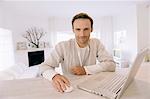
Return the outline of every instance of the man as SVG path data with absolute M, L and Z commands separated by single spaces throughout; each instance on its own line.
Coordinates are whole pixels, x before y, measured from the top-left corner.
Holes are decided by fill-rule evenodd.
M 46 61 L 41 64 L 40 68 L 42 76 L 51 81 L 52 79 L 53 86 L 60 92 L 64 92 L 65 88 L 66 90 L 66 85 L 69 86 L 70 86 L 70 82 L 69 81 L 65 76 L 58 73 L 53 70 L 60 65 L 58 64 L 61 63 L 63 73 L 66 74 L 82 75 L 91 74 L 97 73 L 103 71 L 115 71 L 115 64 L 112 57 L 108 53 L 105 49 L 101 42 L 97 39 L 90 39 L 90 35 L 93 30 L 93 22 L 92 18 L 85 13 L 80 13 L 76 15 L 75 15 L 72 20 L 72 29 L 75 34 L 75 39 L 69 39 L 71 40 L 61 42 L 56 45 L 54 50 L 52 51 L 50 56 Z M 96 63 L 97 59 L 99 63 Z

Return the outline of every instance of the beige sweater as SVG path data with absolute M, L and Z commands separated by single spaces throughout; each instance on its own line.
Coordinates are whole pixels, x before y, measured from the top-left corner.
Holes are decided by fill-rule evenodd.
M 53 50 L 54 51 L 51 51 L 49 58 L 43 62 L 40 66 L 40 73 L 43 74 L 44 77 L 50 80 L 51 80 L 54 75 L 57 74 L 58 74 L 54 69 L 59 66 L 59 63 L 61 63 L 63 73 L 66 74 L 71 74 L 70 69 L 73 66 L 80 66 L 80 62 L 78 53 L 77 46 L 75 39 L 71 39 L 67 41 L 63 41 L 57 44 Z M 115 63 L 113 60 L 112 56 L 109 54 L 108 53 L 102 44 L 98 39 L 92 38 L 94 39 L 90 39 L 88 46 L 88 50 L 85 50 L 86 52 L 85 58 L 82 65 L 83 65 L 85 69 L 87 74 L 94 74 L 103 71 L 115 71 Z M 97 61 L 98 59 L 98 63 Z

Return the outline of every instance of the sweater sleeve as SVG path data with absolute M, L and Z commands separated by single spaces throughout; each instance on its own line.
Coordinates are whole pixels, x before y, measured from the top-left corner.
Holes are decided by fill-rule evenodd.
M 60 74 L 55 71 L 55 67 L 58 67 L 60 62 L 63 61 L 63 49 L 61 43 L 60 43 L 57 45 L 56 46 L 51 52 L 49 58 L 48 56 L 48 60 L 47 58 L 43 63 L 40 64 L 40 74 L 45 78 L 49 80 L 53 80 L 52 79 L 56 74 Z
M 96 40 L 95 44 L 96 43 L 97 52 L 96 53 L 97 57 L 97 61 L 99 61 L 94 65 L 84 66 L 84 68 L 87 74 L 94 74 L 99 72 L 106 71 L 112 72 L 115 71 L 116 64 L 115 63 L 112 56 L 108 53 L 103 45 L 104 44 L 101 44 L 99 40 Z

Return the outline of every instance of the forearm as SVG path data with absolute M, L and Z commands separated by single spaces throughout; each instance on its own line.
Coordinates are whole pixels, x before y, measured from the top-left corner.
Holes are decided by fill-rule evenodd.
M 115 63 L 113 62 L 101 62 L 103 63 L 99 63 L 94 65 L 86 66 L 84 66 L 84 68 L 86 72 L 86 74 L 95 74 L 95 73 L 108 71 L 109 72 L 114 72 L 116 67 Z
M 43 63 L 40 65 L 40 74 L 45 78 L 51 81 L 53 77 L 57 74 L 58 74 L 55 70 L 55 68 L 47 65 Z
M 42 73 L 42 75 L 43 77 L 48 80 L 51 81 L 54 76 L 58 74 L 60 74 L 50 69 L 45 71 Z

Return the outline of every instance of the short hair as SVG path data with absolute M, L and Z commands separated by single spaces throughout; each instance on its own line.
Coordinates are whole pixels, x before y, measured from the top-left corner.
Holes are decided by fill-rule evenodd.
M 91 27 L 93 30 L 93 20 L 88 14 L 84 13 L 80 13 L 78 14 L 77 14 L 73 17 L 72 22 L 72 27 L 73 29 L 73 24 L 76 19 L 89 19 L 91 23 Z

